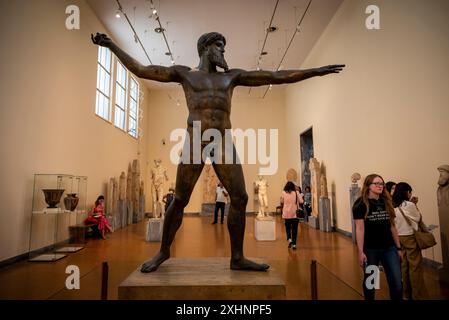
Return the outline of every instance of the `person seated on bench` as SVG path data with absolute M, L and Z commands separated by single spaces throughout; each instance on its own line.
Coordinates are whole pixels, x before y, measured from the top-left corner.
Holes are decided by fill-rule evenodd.
M 100 195 L 95 202 L 95 205 L 89 215 L 85 220 L 84 222 L 86 225 L 89 224 L 94 224 L 97 226 L 102 238 L 106 239 L 105 235 L 106 231 L 112 232 L 112 230 L 106 217 L 104 211 L 104 196 Z

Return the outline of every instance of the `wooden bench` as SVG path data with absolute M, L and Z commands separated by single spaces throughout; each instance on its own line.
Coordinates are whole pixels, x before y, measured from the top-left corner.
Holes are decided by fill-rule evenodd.
M 70 243 L 85 243 L 86 241 L 86 236 L 88 232 L 89 228 L 93 228 L 97 226 L 96 224 L 88 224 L 80 223 L 80 224 L 69 226 L 69 229 Z

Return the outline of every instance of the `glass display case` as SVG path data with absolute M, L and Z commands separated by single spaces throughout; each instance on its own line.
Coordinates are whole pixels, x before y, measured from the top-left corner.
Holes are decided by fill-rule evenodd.
M 32 212 L 30 222 L 29 261 L 55 261 L 65 257 L 67 252 L 76 252 L 84 247 L 81 247 L 69 244 L 69 226 L 81 224 L 87 215 L 86 205 L 87 189 L 87 177 L 62 174 L 35 174 L 34 181 L 32 207 Z

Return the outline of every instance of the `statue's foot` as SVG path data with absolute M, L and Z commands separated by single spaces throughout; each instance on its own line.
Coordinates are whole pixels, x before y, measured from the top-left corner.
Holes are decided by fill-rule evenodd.
M 231 259 L 230 269 L 235 270 L 245 270 L 262 271 L 266 271 L 269 267 L 269 265 L 262 263 L 260 264 L 245 258 L 242 258 L 237 260 L 235 259 Z
M 141 268 L 141 272 L 146 273 L 156 271 L 160 264 L 161 264 L 166 260 L 169 258 L 169 254 L 165 254 L 161 252 L 158 253 L 158 254 L 154 256 L 151 260 L 147 261 L 143 264 Z

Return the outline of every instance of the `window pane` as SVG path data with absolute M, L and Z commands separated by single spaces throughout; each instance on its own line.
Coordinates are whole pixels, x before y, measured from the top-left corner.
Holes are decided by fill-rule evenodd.
M 103 102 L 104 100 L 104 117 L 106 120 L 110 120 L 110 109 L 109 104 L 110 106 L 109 98 L 104 97 Z
M 116 89 L 116 104 L 122 108 L 123 109 L 125 109 L 125 93 L 124 89 L 119 86 L 117 86 Z
M 133 80 L 135 79 L 131 79 L 130 94 L 133 99 L 134 97 L 134 100 L 137 100 L 137 90 L 138 92 L 137 83 Z
M 115 115 L 115 125 L 120 128 L 123 129 L 124 129 L 124 126 L 125 114 L 123 110 L 119 108 L 116 108 Z
M 129 112 L 130 117 L 136 119 L 137 117 L 137 103 L 132 99 L 130 99 L 130 103 Z
M 110 73 L 111 69 L 110 67 L 111 63 L 111 53 L 109 49 L 107 48 L 105 48 L 106 54 L 106 60 L 104 66 L 106 70 Z
M 111 53 L 109 49 L 104 47 L 99 47 L 98 60 L 99 64 L 101 64 L 109 73 L 110 71 Z
M 126 88 L 126 72 L 125 68 L 121 65 L 121 63 L 117 61 L 117 81 L 122 87 Z
M 129 119 L 129 131 L 128 129 L 129 134 L 130 134 L 135 137 L 137 137 L 136 128 L 136 121 L 132 119 Z

